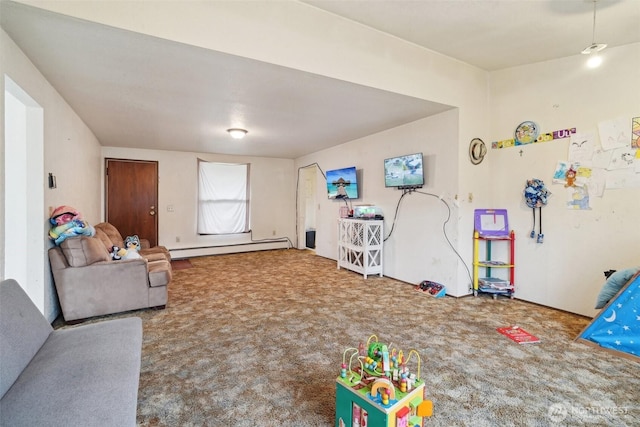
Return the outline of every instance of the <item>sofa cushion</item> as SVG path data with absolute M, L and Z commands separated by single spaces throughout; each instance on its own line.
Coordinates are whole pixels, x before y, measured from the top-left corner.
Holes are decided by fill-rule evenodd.
M 111 250 L 112 246 L 117 246 L 120 248 L 124 248 L 124 240 L 120 232 L 115 226 L 108 222 L 103 222 L 94 226 L 96 231 L 96 235 L 104 244 L 109 253 Z M 166 247 L 157 245 L 159 246 L 150 247 L 149 240 L 140 237 L 141 248 L 139 252 L 141 256 L 149 261 L 153 261 L 161 259 L 158 254 L 162 255 L 167 261 L 171 261 L 170 253 Z
M 70 426 L 96 427 L 111 426 L 135 426 L 141 357 L 142 337 L 142 324 L 140 318 L 130 317 L 57 330 L 51 333 L 45 343 L 11 388 L 0 402 L 3 426 Z
M 81 267 L 93 264 L 102 261 L 109 261 L 111 258 L 109 253 L 98 238 L 85 236 L 78 236 L 80 237 L 69 238 L 62 242 L 60 246 L 67 261 L 71 267 Z
M 15 280 L 10 279 L 0 282 L 0 398 L 2 398 L 47 339 L 53 329 L 28 296 Z
M 167 286 L 170 282 L 172 278 L 172 271 L 171 266 L 169 262 L 165 260 L 159 261 L 153 261 L 148 263 L 148 267 L 149 285 L 152 287 L 163 286 Z
M 113 246 L 114 245 L 124 249 L 124 240 L 122 236 L 116 227 L 111 224 L 107 222 L 103 222 L 94 226 L 95 230 L 101 230 L 108 238 L 111 243 L 109 246 Z
M 138 251 L 140 256 L 149 262 L 162 261 L 169 261 L 169 260 L 165 254 L 161 252 L 145 252 L 145 250 Z
M 109 253 L 114 245 L 111 241 L 107 235 L 102 229 L 96 228 L 95 231 L 95 237 L 99 239 L 103 244 L 107 250 Z

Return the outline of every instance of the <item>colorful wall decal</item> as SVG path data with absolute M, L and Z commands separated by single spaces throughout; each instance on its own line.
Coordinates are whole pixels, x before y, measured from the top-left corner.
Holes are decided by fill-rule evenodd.
M 515 144 L 527 144 L 532 143 L 537 140 L 539 132 L 538 126 L 535 122 L 529 121 L 522 122 L 516 129 L 514 134 Z
M 576 128 L 562 129 L 547 133 L 540 134 L 534 139 L 528 142 L 522 142 L 529 139 L 518 140 L 514 138 L 500 141 L 495 141 L 491 143 L 491 148 L 494 149 L 508 148 L 509 147 L 525 145 L 533 143 L 547 142 L 550 141 L 567 138 L 576 133 Z M 523 122 L 526 123 L 534 123 L 532 122 Z M 518 128 L 520 128 L 521 124 Z

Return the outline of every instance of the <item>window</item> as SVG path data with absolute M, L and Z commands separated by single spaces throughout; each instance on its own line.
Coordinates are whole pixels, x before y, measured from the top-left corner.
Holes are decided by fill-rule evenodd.
M 243 233 L 249 231 L 249 164 L 236 164 L 207 162 L 199 159 L 198 164 L 199 179 L 198 184 L 198 234 L 224 234 Z

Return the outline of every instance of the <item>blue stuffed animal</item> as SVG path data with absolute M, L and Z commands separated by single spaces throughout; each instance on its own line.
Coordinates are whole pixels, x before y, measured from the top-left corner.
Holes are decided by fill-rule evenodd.
M 124 244 L 125 242 L 125 248 L 128 250 L 132 250 L 139 251 L 141 248 L 141 244 L 138 235 L 134 235 L 126 237 Z

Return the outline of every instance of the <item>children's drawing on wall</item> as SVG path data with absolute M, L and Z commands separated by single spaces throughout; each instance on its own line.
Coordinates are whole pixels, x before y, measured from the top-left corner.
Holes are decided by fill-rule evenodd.
M 594 150 L 592 161 L 592 167 L 605 170 L 609 165 L 611 161 L 612 155 L 612 151 L 603 150 L 602 146 L 597 146 Z
M 627 169 L 623 169 L 608 171 L 606 171 L 606 189 L 618 189 L 636 187 L 640 187 L 640 173 L 634 173 L 634 169 L 625 168 Z
M 635 149 L 640 149 L 640 121 L 640 117 L 634 117 L 632 120 L 632 139 L 631 148 Z M 640 150 L 636 151 L 636 157 L 640 159 Z
M 572 134 L 568 150 L 568 161 L 559 161 L 553 175 L 553 183 L 565 185 L 569 202 L 572 209 L 583 209 L 589 196 L 602 197 L 605 189 L 640 188 L 640 117 L 628 117 L 602 121 L 598 125 L 598 132 L 582 132 Z M 578 187 L 588 187 L 583 191 L 573 189 Z
M 600 139 L 603 149 L 608 152 L 610 156 L 606 168 L 606 189 L 615 189 L 635 187 L 640 187 L 640 149 L 638 148 L 640 135 L 640 117 L 630 118 L 620 118 L 599 123 L 599 127 Z
M 568 160 L 572 162 L 589 162 L 593 159 L 596 138 L 595 133 L 591 132 L 589 133 L 577 133 L 572 135 L 570 140 L 569 149 Z
M 635 159 L 635 150 L 628 147 L 624 147 L 622 148 L 618 148 L 611 150 L 611 157 L 607 170 L 613 170 L 629 168 L 633 168 Z
M 589 191 L 592 196 L 602 197 L 606 186 L 606 171 L 603 169 L 595 168 L 591 168 L 589 171 L 588 185 Z
M 578 162 L 559 161 L 554 172 L 553 179 L 553 184 L 563 184 L 565 188 L 567 200 L 566 204 L 569 210 L 585 210 L 590 209 L 589 198 L 589 188 L 592 182 L 601 197 L 605 185 L 603 176 L 597 173 L 594 175 L 591 167 L 584 165 Z
M 609 150 L 618 148 L 629 147 L 631 140 L 630 128 L 628 118 L 619 118 L 617 119 L 609 120 L 601 122 L 598 125 L 601 145 L 605 150 Z
M 587 210 L 591 209 L 589 203 L 589 196 L 588 189 L 587 185 L 577 186 L 573 185 L 567 187 L 567 205 L 568 209 L 575 210 Z
M 565 187 L 574 185 L 577 171 L 580 166 L 579 162 L 558 161 L 556 168 L 554 172 L 552 182 L 555 184 L 564 184 Z
M 566 173 L 570 166 L 570 163 L 565 161 L 558 161 L 556 168 L 554 172 L 552 182 L 555 184 L 561 184 L 559 183 L 565 184 L 566 182 Z
M 575 182 L 577 173 L 575 169 L 574 170 L 573 165 L 569 167 L 569 168 L 565 173 L 565 185 L 564 183 L 565 188 L 570 187 L 575 187 Z

